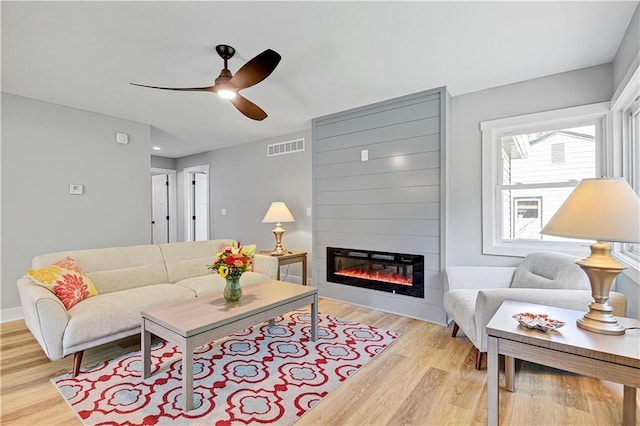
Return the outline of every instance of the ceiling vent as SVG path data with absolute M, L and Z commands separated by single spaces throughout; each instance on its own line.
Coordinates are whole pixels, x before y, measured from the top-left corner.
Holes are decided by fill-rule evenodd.
M 304 151 L 304 138 L 283 142 L 272 144 L 267 145 L 267 156 L 274 156 L 291 153 Z

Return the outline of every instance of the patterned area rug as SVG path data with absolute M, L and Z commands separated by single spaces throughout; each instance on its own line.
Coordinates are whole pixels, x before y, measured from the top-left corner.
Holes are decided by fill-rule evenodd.
M 400 336 L 396 333 L 326 315 L 319 314 L 318 341 L 310 342 L 310 316 L 307 310 L 298 310 L 277 318 L 274 328 L 263 323 L 197 349 L 194 358 L 194 410 L 182 412 L 181 379 L 181 354 L 176 347 L 163 343 L 154 346 L 152 353 L 152 376 L 144 381 L 140 378 L 141 364 L 140 352 L 132 353 L 82 371 L 75 379 L 68 374 L 51 379 L 70 406 L 85 425 L 111 424 L 128 425 L 192 425 L 196 424 L 227 425 L 267 424 L 290 425 Z

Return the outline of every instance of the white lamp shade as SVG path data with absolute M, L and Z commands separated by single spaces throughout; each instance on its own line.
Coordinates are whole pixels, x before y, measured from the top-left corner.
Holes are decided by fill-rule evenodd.
M 596 178 L 582 180 L 540 233 L 563 237 L 611 242 L 640 242 L 640 198 L 623 178 Z
M 272 223 L 291 222 L 295 222 L 294 218 L 284 202 L 272 202 L 261 223 Z

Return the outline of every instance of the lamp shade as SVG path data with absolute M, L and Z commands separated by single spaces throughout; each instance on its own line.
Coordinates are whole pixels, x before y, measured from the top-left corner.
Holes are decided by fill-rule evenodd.
M 544 234 L 572 238 L 611 242 L 640 242 L 640 198 L 623 178 L 594 178 L 582 180 L 546 225 L 540 232 Z
M 284 202 L 277 201 L 279 202 L 272 202 L 261 223 L 272 223 L 291 222 L 295 222 L 294 218 Z

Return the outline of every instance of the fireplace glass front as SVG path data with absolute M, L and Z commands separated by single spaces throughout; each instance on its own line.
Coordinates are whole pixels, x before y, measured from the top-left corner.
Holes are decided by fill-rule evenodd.
M 424 256 L 412 254 L 395 253 L 343 248 L 327 247 L 327 281 L 332 282 L 421 298 L 424 298 Z

